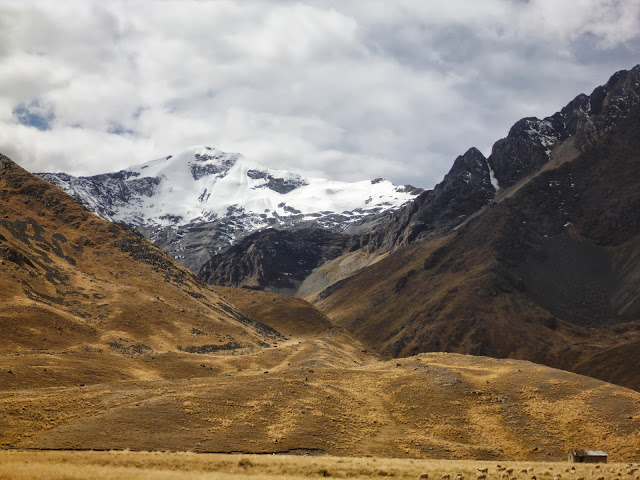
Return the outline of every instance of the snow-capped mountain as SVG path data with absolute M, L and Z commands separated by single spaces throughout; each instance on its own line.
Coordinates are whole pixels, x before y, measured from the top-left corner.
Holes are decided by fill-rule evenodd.
M 226 153 L 211 147 L 192 147 L 180 153 L 115 172 L 88 177 L 76 177 L 62 173 L 43 173 L 38 175 L 71 194 L 88 208 L 105 219 L 134 226 L 153 241 L 191 269 L 196 270 L 213 254 L 225 249 L 238 239 L 254 231 L 269 227 L 292 228 L 315 226 L 337 231 L 345 231 L 374 223 L 384 213 L 398 208 L 418 195 L 423 190 L 410 186 L 397 186 L 383 179 L 369 180 L 350 183 L 303 176 L 283 170 L 267 168 L 236 153 Z

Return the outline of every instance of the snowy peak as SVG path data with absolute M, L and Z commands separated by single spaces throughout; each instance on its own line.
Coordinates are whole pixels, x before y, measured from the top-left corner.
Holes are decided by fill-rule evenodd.
M 240 154 L 236 153 L 226 153 L 211 147 L 192 147 L 175 156 L 170 155 L 165 158 L 151 161 L 144 164 L 131 167 L 123 171 L 126 177 L 144 178 L 149 177 L 158 177 L 172 183 L 172 187 L 188 186 L 205 178 L 208 184 L 214 183 L 229 175 L 237 180 L 238 186 L 245 186 L 252 189 L 268 188 L 279 193 L 287 193 L 307 183 L 302 176 L 283 170 L 270 169 L 250 161 Z
M 292 172 L 264 167 L 236 153 L 226 153 L 210 147 L 193 147 L 181 153 L 128 168 L 119 172 L 91 177 L 74 177 L 56 174 L 42 174 L 45 179 L 58 184 L 105 218 L 138 226 L 161 225 L 182 225 L 196 221 L 209 221 L 238 213 L 255 215 L 265 220 L 272 218 L 277 225 L 280 218 L 298 215 L 317 217 L 326 213 L 342 213 L 353 218 L 398 207 L 416 196 L 420 192 L 411 187 L 398 187 L 383 179 L 350 183 L 317 178 L 308 178 Z
M 409 185 L 397 186 L 383 179 L 367 180 L 350 183 L 310 177 L 287 171 L 263 166 L 237 153 L 226 153 L 211 147 L 197 146 L 184 151 L 116 172 L 88 177 L 75 177 L 65 174 L 38 174 L 44 179 L 59 186 L 103 218 L 137 227 L 152 240 L 195 271 L 207 255 L 227 248 L 238 239 L 254 231 L 270 227 L 287 228 L 318 227 L 340 232 L 370 224 L 389 211 L 396 209 L 424 191 Z M 200 261 L 192 264 L 184 250 L 190 241 L 189 237 L 198 239 Z M 208 231 L 206 241 L 201 238 L 203 229 Z
M 203 177 L 215 175 L 222 177 L 229 171 L 242 156 L 237 153 L 226 153 L 211 147 L 201 147 L 197 146 L 188 149 L 175 156 L 170 155 L 165 158 L 151 161 L 146 163 L 128 168 L 123 171 L 129 173 L 133 176 L 140 177 L 187 178 L 196 181 Z

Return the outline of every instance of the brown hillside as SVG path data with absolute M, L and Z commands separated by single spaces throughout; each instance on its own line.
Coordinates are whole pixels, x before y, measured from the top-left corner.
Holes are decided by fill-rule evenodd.
M 212 286 L 215 291 L 235 306 L 244 314 L 265 324 L 287 336 L 304 337 L 317 337 L 333 328 L 335 328 L 328 318 L 303 299 L 267 292 L 246 289 Z
M 594 376 L 640 390 L 640 350 L 634 348 L 640 341 L 640 137 L 640 111 L 636 107 L 623 122 L 583 153 L 542 170 L 500 202 L 491 205 L 447 237 L 421 242 L 401 249 L 347 279 L 330 286 L 315 297 L 314 304 L 338 324 L 346 327 L 359 339 L 386 354 L 404 356 L 433 350 L 525 359 Z
M 278 338 L 277 332 L 242 315 L 227 302 L 134 231 L 99 219 L 57 188 L 26 172 L 6 157 L 0 157 L 0 286 L 2 293 L 0 308 L 0 334 L 3 338 L 0 355 L 48 353 L 97 352 L 133 355 L 144 353 L 163 353 L 197 348 L 222 349 L 255 349 Z

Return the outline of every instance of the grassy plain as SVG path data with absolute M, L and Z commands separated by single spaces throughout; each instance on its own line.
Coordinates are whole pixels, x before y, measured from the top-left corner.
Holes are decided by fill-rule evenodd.
M 628 473 L 638 466 L 620 463 L 597 466 L 585 464 L 569 464 L 565 462 L 499 462 L 456 460 L 394 459 L 370 457 L 340 457 L 318 456 L 199 454 L 182 452 L 144 452 L 110 451 L 103 452 L 89 451 L 80 452 L 60 451 L 0 451 L 0 480 L 36 478 L 43 480 L 108 479 L 126 480 L 143 478 L 148 479 L 210 479 L 231 480 L 240 479 L 295 480 L 325 478 L 372 479 L 390 478 L 403 479 L 416 479 L 426 472 L 430 479 L 438 480 L 444 475 L 449 475 L 452 480 L 459 473 L 466 480 L 475 480 L 480 473 L 478 469 L 488 468 L 487 480 L 499 480 L 503 474 L 499 469 L 514 469 L 510 476 L 522 480 L 529 480 L 533 475 L 538 479 L 572 479 L 583 478 L 587 480 L 603 477 L 607 479 L 636 479 L 635 473 Z
M 221 356 L 201 355 L 200 376 L 177 379 L 108 381 L 83 385 L 0 389 L 0 445 L 9 449 L 113 449 L 191 451 L 203 453 L 312 453 L 342 456 L 365 456 L 405 458 L 455 458 L 541 460 L 561 460 L 568 448 L 603 449 L 618 461 L 640 461 L 640 393 L 592 379 L 522 361 L 434 353 L 398 360 L 382 361 L 339 351 L 343 338 L 328 337 L 300 342 L 295 341 L 254 354 Z M 154 360 L 142 357 L 136 360 L 151 371 Z M 31 370 L 23 369 L 16 376 L 28 376 Z M 180 357 L 170 364 L 180 367 Z

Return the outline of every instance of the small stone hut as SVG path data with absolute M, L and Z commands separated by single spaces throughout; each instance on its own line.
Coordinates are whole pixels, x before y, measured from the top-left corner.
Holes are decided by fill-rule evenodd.
M 576 449 L 571 449 L 568 453 L 568 462 L 573 463 L 607 463 L 608 456 L 605 452 L 601 451 L 588 450 Z

